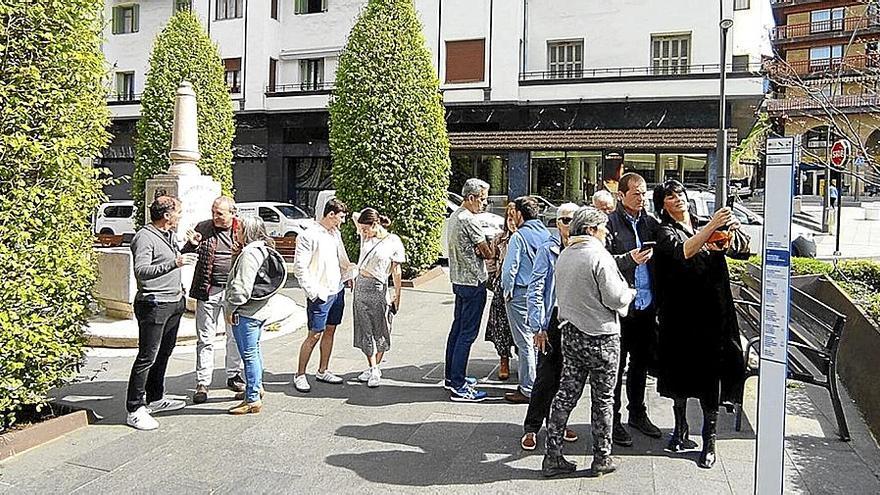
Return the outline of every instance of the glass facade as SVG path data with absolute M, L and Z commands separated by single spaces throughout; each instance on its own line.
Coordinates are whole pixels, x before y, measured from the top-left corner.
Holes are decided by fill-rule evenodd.
M 465 182 L 469 178 L 475 177 L 490 183 L 490 195 L 507 195 L 508 189 L 508 168 L 509 162 L 507 154 L 452 154 L 451 159 L 451 172 L 449 190 L 459 195 Z
M 558 204 L 566 202 L 584 203 L 596 190 L 601 179 L 602 152 L 598 151 L 549 151 L 549 152 L 531 152 L 530 194 L 541 196 L 554 203 Z

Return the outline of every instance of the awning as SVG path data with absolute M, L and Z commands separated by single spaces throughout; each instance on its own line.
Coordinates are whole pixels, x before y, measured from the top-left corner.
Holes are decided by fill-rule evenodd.
M 619 149 L 630 150 L 706 151 L 716 148 L 716 129 L 695 128 L 673 129 L 610 129 L 576 130 L 520 131 L 472 132 L 449 132 L 450 145 L 453 150 L 558 150 L 562 151 Z M 728 129 L 728 145 L 732 148 L 738 145 L 737 129 Z

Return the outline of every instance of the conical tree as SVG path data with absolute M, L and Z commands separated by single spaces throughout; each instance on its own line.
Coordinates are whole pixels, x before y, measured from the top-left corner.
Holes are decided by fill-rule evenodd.
M 224 194 L 232 194 L 232 143 L 234 136 L 234 126 L 232 104 L 224 77 L 224 68 L 217 48 L 204 30 L 197 17 L 191 11 L 178 11 L 155 40 L 142 99 L 142 115 L 137 125 L 132 195 L 139 211 L 144 212 L 146 180 L 166 170 L 170 165 L 169 155 L 172 132 L 175 95 L 181 81 L 186 80 L 192 83 L 197 99 L 197 118 L 201 158 L 198 163 L 199 169 L 220 183 Z M 141 214 L 136 217 L 139 225 L 145 217 Z
M 333 180 L 338 196 L 352 208 L 373 207 L 393 220 L 393 229 L 404 242 L 408 258 L 405 274 L 412 275 L 430 266 L 439 257 L 441 229 L 445 211 L 445 200 L 449 177 L 449 147 L 438 80 L 412 0 L 370 0 L 353 27 L 341 56 L 336 76 L 336 86 L 330 108 L 330 144 L 333 161 Z M 357 252 L 354 231 L 349 224 L 345 233 L 350 252 Z
M 23 406 L 41 405 L 48 390 L 72 378 L 83 356 L 84 330 L 96 275 L 90 217 L 103 197 L 98 173 L 91 161 L 109 141 L 104 59 L 101 49 L 103 0 L 3 0 L 0 4 L 0 266 L 4 267 L 0 282 L 0 432 L 12 423 Z

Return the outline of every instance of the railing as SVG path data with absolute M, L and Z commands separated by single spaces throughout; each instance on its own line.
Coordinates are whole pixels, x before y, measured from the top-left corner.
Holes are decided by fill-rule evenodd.
M 874 73 L 880 66 L 880 54 L 874 54 L 872 55 L 857 55 L 842 57 L 796 61 L 786 63 L 780 62 L 769 64 L 768 71 L 771 76 L 781 76 L 783 77 L 792 73 L 802 76 L 833 72 L 843 72 L 845 73 L 863 70 L 869 70 Z
M 772 28 L 770 32 L 771 40 L 782 40 L 798 38 L 816 34 L 820 34 L 824 35 L 850 32 L 859 29 L 875 28 L 880 27 L 880 16 L 873 15 L 869 16 L 859 16 L 847 17 L 843 19 L 834 19 L 812 22 L 779 26 Z
M 588 68 L 573 70 L 535 71 L 521 72 L 519 78 L 520 82 L 537 81 L 574 80 L 612 78 L 647 77 L 660 79 L 698 74 L 718 74 L 720 70 L 720 64 L 693 64 L 695 65 L 669 66 L 632 67 L 602 68 Z M 763 65 L 759 64 L 727 64 L 726 68 L 728 73 L 737 74 L 759 74 Z
M 306 93 L 329 93 L 334 88 L 335 84 L 334 82 L 324 82 L 320 83 L 306 82 L 291 84 L 282 84 L 270 85 L 266 87 L 266 96 L 285 96 L 293 94 Z
M 138 93 L 112 93 L 108 95 L 107 100 L 108 104 L 114 104 L 118 105 L 125 104 L 134 104 L 139 103 L 141 98 L 142 94 Z
M 865 94 L 861 95 L 840 95 L 828 97 L 816 96 L 818 97 L 800 97 L 769 100 L 767 106 L 768 112 L 783 112 L 801 110 L 807 110 L 829 108 L 839 109 L 850 108 L 872 108 L 877 109 L 880 105 L 880 95 L 870 94 Z

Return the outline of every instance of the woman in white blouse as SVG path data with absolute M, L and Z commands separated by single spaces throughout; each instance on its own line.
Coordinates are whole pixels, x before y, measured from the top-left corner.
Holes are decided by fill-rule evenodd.
M 369 367 L 358 376 L 359 381 L 366 382 L 369 387 L 378 387 L 382 376 L 379 367 L 384 355 L 390 348 L 390 334 L 392 318 L 399 307 L 401 288 L 401 264 L 406 260 L 403 244 L 398 236 L 387 231 L 390 221 L 386 216 L 380 216 L 374 208 L 366 208 L 355 217 L 361 241 L 358 266 L 359 272 L 354 284 L 354 311 L 353 315 L 354 331 L 354 346 L 362 350 L 367 358 Z M 389 291 L 388 282 L 390 276 L 393 281 L 393 291 Z

